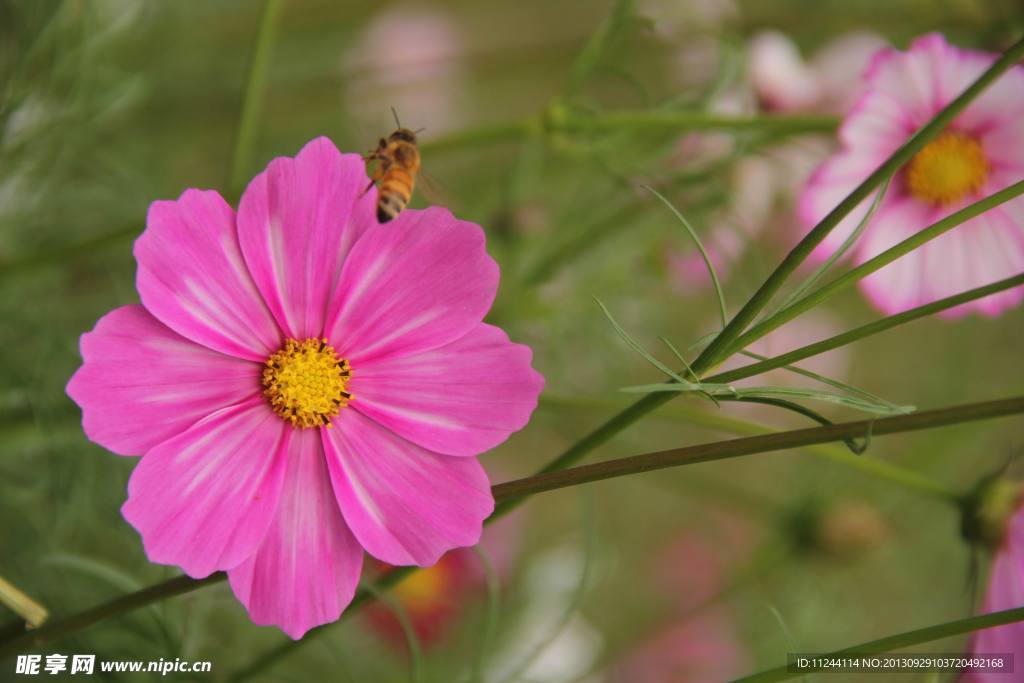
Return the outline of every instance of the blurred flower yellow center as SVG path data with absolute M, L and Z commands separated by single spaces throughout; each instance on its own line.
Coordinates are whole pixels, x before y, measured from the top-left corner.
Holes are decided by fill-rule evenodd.
M 413 573 L 407 578 L 403 580 L 393 589 L 393 593 L 405 610 L 412 612 L 421 611 L 428 608 L 437 600 L 445 585 L 447 578 L 447 570 L 440 562 L 431 567 L 422 569 Z
M 268 399 L 274 411 L 297 428 L 306 428 L 324 426 L 331 427 L 331 419 L 354 398 L 346 389 L 352 373 L 348 362 L 338 357 L 333 347 L 327 344 L 327 339 L 310 338 L 302 342 L 292 339 L 287 340 L 285 346 L 267 359 L 262 375 L 263 393 Z
M 948 204 L 981 190 L 988 176 L 989 165 L 980 143 L 973 137 L 960 133 L 947 131 L 943 133 L 917 153 L 909 163 L 907 178 L 910 192 L 918 198 L 933 204 Z

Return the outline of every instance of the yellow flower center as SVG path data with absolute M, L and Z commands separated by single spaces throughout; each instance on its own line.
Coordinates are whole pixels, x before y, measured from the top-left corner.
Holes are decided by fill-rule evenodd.
M 989 165 L 980 143 L 976 138 L 957 132 L 946 131 L 928 144 L 912 158 L 908 166 L 907 177 L 909 189 L 915 197 L 934 204 L 947 204 L 980 191 L 988 176 Z
M 289 338 L 284 347 L 268 358 L 262 375 L 263 393 L 268 399 L 274 411 L 297 428 L 306 428 L 324 426 L 331 428 L 331 419 L 354 398 L 346 389 L 352 373 L 348 362 L 338 357 L 333 347 L 327 344 L 327 339 L 310 338 L 302 342 Z

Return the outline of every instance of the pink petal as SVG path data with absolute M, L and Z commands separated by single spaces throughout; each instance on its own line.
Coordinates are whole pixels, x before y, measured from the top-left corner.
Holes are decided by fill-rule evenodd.
M 954 126 L 967 132 L 981 136 L 993 129 L 1005 126 L 1021 130 L 1021 117 L 1024 113 L 1024 67 L 1014 66 L 984 90 L 955 120 Z M 937 86 L 940 90 L 942 101 L 949 102 L 959 95 L 988 68 L 998 58 L 995 54 L 952 47 L 948 47 L 942 62 L 936 65 L 938 76 Z M 1020 158 L 1020 147 L 1016 154 Z
M 392 222 L 369 229 L 354 247 L 344 265 L 327 319 L 326 334 L 341 356 L 351 361 L 355 373 L 366 361 L 430 350 L 452 342 L 468 333 L 488 311 L 495 295 L 499 276 L 497 264 L 486 254 L 484 233 L 478 226 L 455 219 L 446 209 L 432 208 L 421 211 L 405 210 Z
M 354 595 L 361 571 L 363 551 L 342 518 L 331 487 L 320 436 L 314 429 L 292 430 L 286 457 L 287 467 L 282 492 L 273 515 L 273 521 L 257 551 L 248 560 L 228 571 L 231 586 L 236 596 L 246 607 L 253 622 L 262 625 L 276 625 L 294 639 L 300 639 L 310 628 L 337 620 Z
M 137 287 L 143 304 L 160 321 L 186 338 L 215 350 L 249 360 L 263 361 L 281 345 L 280 333 L 255 286 L 243 260 L 236 234 L 234 212 L 216 191 L 185 190 L 177 201 L 159 201 L 151 203 L 147 217 L 147 228 L 135 243 L 134 253 L 138 262 Z
M 752 37 L 748 45 L 748 70 L 751 84 L 763 107 L 775 111 L 797 111 L 811 109 L 821 98 L 821 85 L 814 76 L 813 72 L 804 61 L 796 44 L 786 35 L 776 31 L 764 31 Z
M 1021 171 L 995 170 L 989 176 L 988 181 L 981 194 L 987 196 L 992 194 L 1024 179 L 1024 153 L 1021 157 Z M 1004 213 L 1008 221 L 1016 225 L 1024 235 L 1024 194 L 1008 201 L 998 206 L 998 210 Z M 1024 137 L 1021 142 L 1024 143 Z
M 1024 234 L 1008 220 L 1005 213 L 995 209 L 975 218 L 922 246 L 863 280 L 860 285 L 875 305 L 886 314 L 893 314 L 1005 278 L 1024 271 Z M 891 209 L 876 217 L 877 223 L 864 238 L 859 260 L 866 260 L 908 237 L 951 211 L 937 211 L 912 199 L 903 199 Z M 973 310 L 994 316 L 1021 300 L 1024 290 L 1016 288 L 969 303 L 946 312 L 945 317 L 958 317 Z
M 288 336 L 298 339 L 322 336 L 328 297 L 351 247 L 367 228 L 376 223 L 374 212 L 376 194 L 371 191 L 360 197 L 368 183 L 364 163 L 358 154 L 341 155 L 329 139 L 322 137 L 309 142 L 294 159 L 286 157 L 277 158 L 251 182 L 241 199 L 238 216 L 239 239 L 245 260 L 258 288 L 281 328 Z
M 1005 187 L 1024 178 L 1024 108 L 1017 113 L 1013 119 L 993 126 L 979 137 L 986 158 L 992 170 L 991 177 L 1007 175 L 1005 182 L 1000 184 Z
M 872 57 L 886 47 L 886 41 L 876 33 L 856 30 L 841 35 L 825 44 L 815 55 L 811 67 L 817 80 L 824 91 L 825 97 L 822 108 L 826 111 L 841 113 L 847 112 L 866 90 L 863 74 Z
M 866 178 L 884 161 L 884 157 L 876 158 L 872 155 L 853 152 L 840 152 L 820 166 L 812 175 L 800 196 L 798 210 L 800 221 L 808 231 L 814 227 L 834 209 Z M 874 199 L 872 195 L 863 201 L 833 228 L 812 254 L 814 259 L 823 261 L 833 254 L 853 232 L 867 213 Z M 877 222 L 878 216 L 894 199 L 895 191 L 890 188 L 871 223 Z M 870 224 L 861 235 L 861 240 L 875 228 Z M 854 253 L 860 247 L 855 244 Z
M 464 337 L 443 347 L 422 353 L 367 362 L 354 374 L 350 387 L 356 398 L 353 407 L 388 429 L 424 448 L 447 455 L 472 456 L 493 448 L 527 423 L 544 383 L 543 377 L 530 367 L 532 353 L 528 346 L 511 343 L 502 329 L 482 323 Z
M 902 107 L 894 100 L 878 92 L 868 92 L 858 102 L 840 127 L 838 135 L 844 146 L 844 154 L 866 156 L 870 154 L 872 158 L 864 163 L 864 167 L 871 166 L 869 173 L 879 166 L 911 136 L 919 126 L 908 117 Z
M 334 423 L 334 428 L 322 430 L 332 482 L 345 519 L 362 546 L 376 558 L 393 565 L 432 565 L 451 548 L 475 545 L 479 541 L 483 520 L 494 510 L 487 475 L 475 458 L 445 456 L 424 449 L 404 439 L 353 410 L 346 410 Z
M 121 455 L 139 455 L 187 429 L 199 420 L 222 408 L 238 403 L 260 393 L 260 365 L 218 353 L 182 337 L 158 321 L 141 305 L 130 305 L 113 310 L 98 321 L 93 331 L 81 336 L 80 347 L 84 363 L 67 384 L 67 392 L 83 411 L 83 430 L 91 440 Z
M 188 575 L 198 578 L 236 566 L 255 551 L 270 524 L 281 488 L 286 457 L 286 423 L 271 411 L 265 401 L 258 398 L 246 403 L 221 410 L 184 432 L 149 451 L 134 470 L 128 485 L 129 498 L 122 508 L 122 515 L 141 533 L 148 558 L 155 563 L 179 565 Z
M 1024 606 L 1024 508 L 1020 508 L 1011 519 L 1007 542 L 996 554 L 992 565 L 988 588 L 981 612 L 986 613 L 1005 610 Z M 967 653 L 977 656 L 1013 653 L 1016 676 L 1011 677 L 1004 673 L 970 673 L 961 678 L 961 683 L 995 683 L 1017 680 L 1024 669 L 1024 621 L 977 631 L 972 637 Z
M 918 39 L 904 52 L 891 49 L 880 51 L 874 58 L 865 75 L 871 90 L 885 95 L 901 106 L 916 128 L 931 118 L 945 103 L 936 78 L 938 68 L 950 48 L 940 34 L 934 33 Z

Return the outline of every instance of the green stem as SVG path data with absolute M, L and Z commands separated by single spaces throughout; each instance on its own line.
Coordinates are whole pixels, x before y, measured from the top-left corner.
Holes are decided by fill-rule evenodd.
M 820 132 L 834 132 L 839 122 L 834 116 L 735 116 L 711 114 L 701 110 L 637 110 L 604 112 L 592 115 L 574 114 L 555 115 L 549 121 L 549 128 L 556 131 L 579 133 L 597 133 L 618 130 L 666 131 L 675 133 L 693 131 L 721 130 L 728 131 L 756 131 L 780 134 L 790 134 Z
M 226 187 L 229 192 L 242 188 L 245 182 L 260 113 L 264 89 L 267 78 L 267 66 L 269 62 L 282 4 L 281 0 L 266 0 L 263 11 L 249 67 L 243 98 L 240 117 L 233 146 L 232 158 L 227 177 Z
M 552 471 L 496 485 L 492 490 L 496 500 L 511 501 L 546 491 L 666 468 L 789 449 L 871 435 L 875 437 L 1010 415 L 1024 412 L 1024 395 L 1007 399 L 962 405 L 904 415 L 857 421 L 769 434 L 666 450 L 596 463 L 558 471 Z
M 796 301 L 755 326 L 736 340 L 725 353 L 726 357 L 743 348 L 794 318 L 829 299 L 839 292 L 921 246 L 973 218 L 1024 193 L 1024 179 L 1009 186 L 942 219 L 847 272 L 810 294 Z
M 960 505 L 962 494 L 935 481 L 894 464 L 855 455 L 846 448 L 830 444 L 811 444 L 799 448 L 811 455 L 844 465 L 889 481 L 939 500 Z M 731 433 L 751 436 L 773 433 L 774 429 L 769 426 L 715 412 L 691 408 L 673 403 L 660 413 L 653 413 L 652 417 L 661 416 Z M 553 397 L 549 395 L 541 398 L 542 408 L 545 404 L 558 406 L 614 408 L 617 403 L 603 399 L 595 399 L 583 402 L 567 397 Z
M 419 145 L 422 152 L 426 154 L 460 148 L 513 141 L 534 135 L 539 135 L 542 131 L 542 124 L 538 116 L 518 121 L 496 124 L 469 129 L 457 132 L 441 137 L 432 139 L 428 137 Z
M 104 604 L 59 621 L 52 621 L 39 628 L 27 631 L 12 639 L 0 644 L 0 658 L 30 649 L 40 649 L 45 645 L 77 632 L 104 620 L 132 611 L 155 602 L 190 592 L 221 581 L 226 577 L 219 572 L 203 579 L 196 580 L 186 576 L 180 576 L 135 592 L 120 596 Z
M 1018 622 L 1024 621 L 1024 606 L 1016 608 L 969 617 L 898 634 L 820 655 L 822 657 L 840 656 L 856 653 L 868 654 L 873 653 L 883 653 L 971 632 Z M 787 665 L 775 668 L 733 681 L 733 683 L 771 683 L 788 680 L 806 675 L 812 670 L 798 671 L 790 671 Z

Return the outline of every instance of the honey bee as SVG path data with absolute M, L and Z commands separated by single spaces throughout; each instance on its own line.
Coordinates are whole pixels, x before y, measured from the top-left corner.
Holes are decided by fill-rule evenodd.
M 396 121 L 397 129 L 386 138 L 381 138 L 376 149 L 368 153 L 364 158 L 367 163 L 378 161 L 377 166 L 364 193 L 379 181 L 379 188 L 376 211 L 378 221 L 383 224 L 397 217 L 410 201 L 415 185 L 421 162 L 420 155 L 416 142 L 416 136 L 422 129 L 415 131 L 402 127 L 398 119 L 397 113 L 392 109 Z

